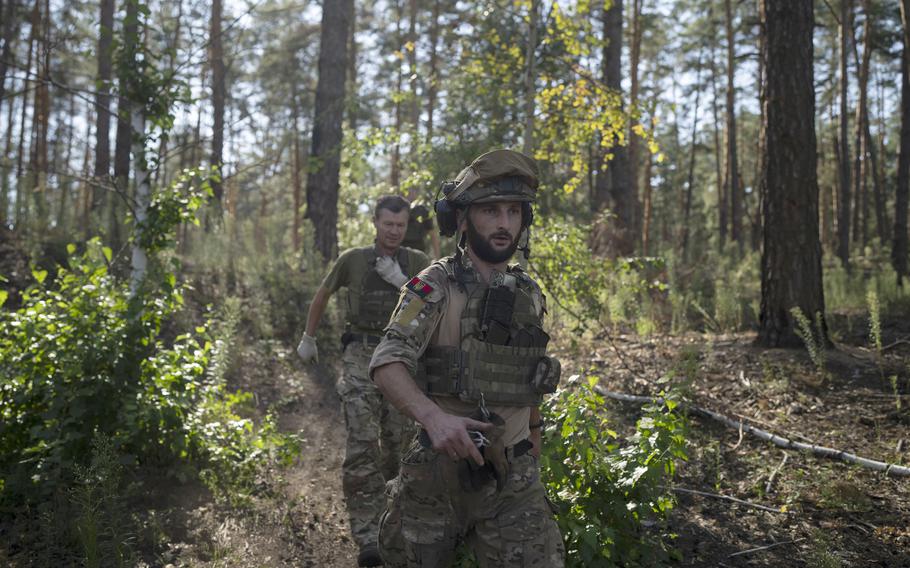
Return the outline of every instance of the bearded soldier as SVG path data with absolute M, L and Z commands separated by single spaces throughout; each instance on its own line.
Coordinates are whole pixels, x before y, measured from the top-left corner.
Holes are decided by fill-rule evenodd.
M 559 362 L 545 354 L 549 336 L 541 329 L 546 305 L 538 285 L 517 265 L 506 264 L 523 241 L 525 253 L 538 181 L 536 162 L 515 151 L 497 150 L 478 157 L 452 181 L 443 185 L 444 198 L 436 203 L 437 218 L 442 234 L 461 233 L 456 255 L 440 259 L 406 284 L 395 312 L 372 359 L 369 370 L 374 381 L 393 405 L 423 427 L 403 458 L 398 478 L 388 485 L 389 503 L 381 524 L 380 545 L 385 567 L 443 567 L 451 564 L 460 543 L 468 545 L 482 567 L 562 567 L 565 552 L 539 477 L 541 419 L 539 409 L 542 395 L 554 391 L 559 379 Z
M 412 430 L 411 423 L 386 401 L 368 377 L 368 366 L 371 355 L 398 300 L 399 290 L 410 277 L 428 266 L 429 260 L 423 252 L 401 246 L 409 216 L 409 202 L 398 196 L 384 196 L 377 201 L 373 221 L 376 231 L 375 245 L 367 247 L 350 249 L 341 254 L 323 281 L 310 305 L 305 332 L 297 351 L 304 362 L 317 361 L 318 352 L 314 336 L 330 296 L 342 287 L 346 288 L 346 330 L 343 336 L 343 374 L 337 385 L 347 430 L 346 452 L 342 468 L 343 486 L 352 534 L 359 549 L 358 566 L 377 566 L 381 564 L 377 544 L 379 519 L 385 504 L 384 485 L 397 474 L 401 447 Z

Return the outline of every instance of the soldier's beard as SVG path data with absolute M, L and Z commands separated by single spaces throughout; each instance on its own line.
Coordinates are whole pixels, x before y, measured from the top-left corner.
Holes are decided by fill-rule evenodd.
M 518 246 L 518 239 L 506 232 L 501 232 L 493 233 L 488 239 L 479 233 L 469 217 L 467 219 L 467 234 L 468 244 L 474 253 L 482 260 L 491 264 L 498 264 L 509 260 L 514 254 Z M 505 249 L 498 250 L 493 247 L 490 240 L 495 236 L 508 236 L 511 240 L 511 244 Z

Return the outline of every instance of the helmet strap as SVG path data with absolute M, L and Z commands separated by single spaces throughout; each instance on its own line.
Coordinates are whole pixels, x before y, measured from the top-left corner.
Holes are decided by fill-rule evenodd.
M 530 240 L 530 234 L 531 230 L 530 227 L 526 227 L 519 236 L 519 244 L 518 249 L 522 251 L 525 259 L 529 259 L 531 253 Z

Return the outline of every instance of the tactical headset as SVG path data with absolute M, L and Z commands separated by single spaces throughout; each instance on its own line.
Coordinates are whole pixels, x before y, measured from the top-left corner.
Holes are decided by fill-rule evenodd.
M 434 204 L 434 211 L 436 216 L 440 234 L 445 237 L 449 237 L 454 236 L 458 229 L 458 218 L 457 214 L 458 206 L 454 204 L 447 197 L 457 186 L 456 181 L 443 181 L 437 193 L 437 198 Z M 521 201 L 522 213 L 522 221 L 521 232 L 528 228 L 531 224 L 533 220 L 533 209 L 531 203 L 526 201 Z M 440 192 L 444 195 L 440 200 L 439 196 Z

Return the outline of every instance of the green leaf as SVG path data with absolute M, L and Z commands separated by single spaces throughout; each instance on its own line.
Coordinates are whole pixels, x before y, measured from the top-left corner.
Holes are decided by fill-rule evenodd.
M 109 247 L 104 247 L 103 246 L 102 251 L 105 257 L 109 263 L 112 261 L 112 249 Z
M 75 253 L 76 249 L 76 245 L 72 243 L 68 243 L 66 247 L 67 253 L 71 255 Z
M 8 297 L 8 292 L 4 290 L 0 290 L 0 307 L 2 307 Z
M 40 284 L 44 282 L 48 273 L 46 270 L 36 270 L 32 269 L 32 274 L 36 281 Z

